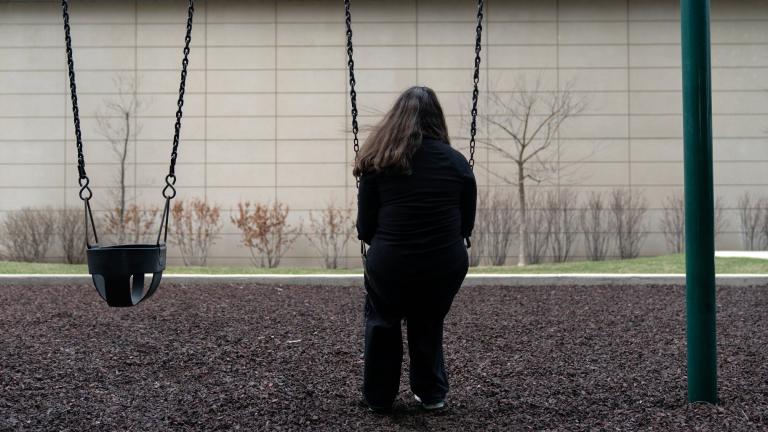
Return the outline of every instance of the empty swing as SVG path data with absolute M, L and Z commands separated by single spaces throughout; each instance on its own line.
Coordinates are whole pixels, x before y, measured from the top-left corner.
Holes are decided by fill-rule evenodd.
M 482 23 L 484 15 L 484 0 L 477 0 L 476 11 L 476 30 L 472 96 L 469 149 L 470 156 L 468 161 L 471 169 L 474 169 L 474 158 L 476 143 L 477 121 L 477 108 L 479 91 L 478 87 L 480 76 L 480 67 L 481 59 L 480 54 L 482 46 Z M 354 68 L 353 47 L 353 37 L 351 13 L 351 0 L 345 0 L 345 16 L 347 43 L 348 69 L 350 90 L 349 92 L 351 111 L 353 142 L 353 148 L 356 162 L 358 157 L 360 147 L 358 135 L 359 130 L 357 100 L 357 94 L 355 89 L 356 81 Z M 360 240 L 360 248 L 364 270 L 367 256 L 365 242 Z M 470 238 L 465 239 L 467 248 L 471 247 Z M 360 178 L 356 176 L 356 187 L 360 187 Z
M 152 296 L 158 288 L 166 265 L 166 246 L 170 208 L 170 202 L 176 195 L 175 185 L 176 181 L 175 166 L 181 128 L 182 110 L 184 98 L 194 10 L 194 0 L 189 0 L 186 32 L 172 149 L 169 171 L 165 178 L 165 185 L 162 191 L 165 203 L 157 239 L 154 244 L 127 244 L 104 246 L 100 245 L 90 204 L 93 194 L 90 188 L 90 182 L 86 173 L 80 125 L 68 7 L 68 0 L 62 0 L 62 7 L 69 78 L 77 151 L 77 161 L 80 187 L 79 196 L 84 203 L 85 221 L 85 237 L 88 267 L 97 291 L 109 306 L 116 307 L 134 306 Z M 152 274 L 149 285 L 145 286 L 145 274 Z M 93 234 L 94 244 L 90 243 L 89 224 Z

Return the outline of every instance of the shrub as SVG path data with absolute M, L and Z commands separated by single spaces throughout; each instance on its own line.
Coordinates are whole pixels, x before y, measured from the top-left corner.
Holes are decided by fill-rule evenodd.
M 545 222 L 547 225 L 547 230 L 550 234 L 549 244 L 553 262 L 566 262 L 570 256 L 573 245 L 576 239 L 578 227 L 576 204 L 578 198 L 577 194 L 569 189 L 562 189 L 558 191 L 552 191 L 547 194 L 544 203 Z
M 740 198 L 738 202 L 739 219 L 740 221 L 743 247 L 747 250 L 758 250 L 760 241 L 760 227 L 764 217 L 764 213 L 768 211 L 768 201 L 754 197 L 749 192 L 745 192 Z
M 638 191 L 633 192 L 629 189 L 621 188 L 617 188 L 612 191 L 610 195 L 609 207 L 611 216 L 611 224 L 612 232 L 615 236 L 618 254 L 620 258 L 625 259 L 638 257 L 640 252 L 640 246 L 643 240 L 648 235 L 644 230 L 644 225 L 643 220 L 648 209 L 647 199 Z
M 602 261 L 607 257 L 610 238 L 608 231 L 609 219 L 608 211 L 606 207 L 604 194 L 596 192 L 591 192 L 587 199 L 585 206 L 581 211 L 580 216 L 580 222 L 584 236 L 585 250 L 586 257 L 592 261 Z
M 669 251 L 675 253 L 683 253 L 685 248 L 685 229 L 684 200 L 682 194 L 678 193 L 666 198 L 663 205 L 663 214 L 660 223 L 660 227 L 665 239 Z M 724 214 L 724 207 L 722 199 L 719 197 L 715 200 L 714 211 L 714 234 L 716 239 L 727 227 L 727 221 Z
M 64 262 L 70 264 L 81 264 L 85 262 L 86 255 L 85 250 L 85 217 L 83 208 L 67 208 L 58 211 L 58 217 L 56 221 L 56 230 L 59 242 L 62 249 Z
M 36 209 L 27 207 L 16 211 L 9 212 L 0 226 L 0 240 L 4 249 L 6 257 L 12 261 L 39 262 L 43 260 L 54 241 L 54 232 L 56 220 L 56 214 L 51 208 Z
M 187 203 L 183 200 L 176 201 L 171 209 L 172 231 L 171 242 L 178 246 L 185 265 L 206 266 L 208 253 L 215 240 L 218 236 L 222 228 L 220 217 L 221 208 L 217 205 L 212 206 L 203 200 L 196 198 Z
M 135 204 L 131 204 L 126 207 L 125 212 L 121 215 L 118 206 L 108 210 L 104 217 L 103 234 L 105 238 L 117 243 L 125 243 L 127 242 L 138 243 L 150 241 L 155 241 L 156 232 L 155 225 L 158 221 L 160 210 L 155 207 L 144 209 Z
M 483 257 L 487 257 L 491 265 L 504 265 L 507 260 L 514 236 L 518 228 L 518 210 L 513 207 L 510 194 L 501 190 L 489 190 L 479 194 L 475 225 L 471 239 L 472 245 L 468 252 L 471 267 L 479 265 Z
M 547 224 L 542 222 L 542 216 L 545 212 L 544 209 L 544 198 L 542 194 L 532 191 L 528 192 L 526 218 L 526 228 L 523 240 L 525 243 L 526 256 L 525 257 L 528 264 L 537 264 L 542 262 L 548 248 L 551 237 L 551 227 Z
M 282 257 L 298 237 L 299 229 L 286 223 L 290 207 L 276 201 L 271 206 L 257 203 L 252 206 L 250 202 L 239 203 L 237 217 L 230 217 L 232 221 L 242 233 L 242 244 L 248 248 L 251 254 L 251 259 L 254 264 L 273 268 L 278 266 Z
M 355 223 L 352 208 L 337 208 L 333 202 L 327 204 L 325 209 L 318 211 L 311 211 L 309 215 L 310 232 L 305 235 L 314 248 L 320 253 L 324 260 L 325 268 L 334 269 L 338 268 L 339 264 L 339 258 L 344 252 L 348 243 L 355 231 Z

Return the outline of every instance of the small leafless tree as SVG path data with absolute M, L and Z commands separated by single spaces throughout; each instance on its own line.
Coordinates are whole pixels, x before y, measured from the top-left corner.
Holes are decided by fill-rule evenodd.
M 484 219 L 483 224 L 486 230 L 483 240 L 483 251 L 490 261 L 490 265 L 501 266 L 505 264 L 516 232 L 519 224 L 518 211 L 514 206 L 511 194 L 501 189 L 497 189 L 492 191 L 487 192 L 486 201 L 488 206 L 484 211 Z
M 252 262 L 256 265 L 267 265 L 270 269 L 279 266 L 280 260 L 295 241 L 299 234 L 301 228 L 292 226 L 287 223 L 289 211 L 289 206 L 276 201 L 271 206 L 257 203 L 252 206 L 250 202 L 238 203 L 238 215 L 230 218 L 242 233 L 242 243 L 250 250 Z
M 136 120 L 137 114 L 143 107 L 137 96 L 138 81 L 132 77 L 121 76 L 113 79 L 119 95 L 114 98 L 105 100 L 103 109 L 96 113 L 98 133 L 110 142 L 114 154 L 118 162 L 117 186 L 113 191 L 113 204 L 109 207 L 115 212 L 110 223 L 116 223 L 116 229 L 114 234 L 118 243 L 126 242 L 126 234 L 128 203 L 126 177 L 130 141 L 136 137 L 140 130 L 140 126 Z
M 591 192 L 586 201 L 585 207 L 581 210 L 580 217 L 580 222 L 584 236 L 585 250 L 587 258 L 592 261 L 603 261 L 607 256 L 610 243 L 609 228 L 609 216 L 607 206 L 605 202 L 604 194 L 596 192 Z
M 554 190 L 547 193 L 544 202 L 544 219 L 550 233 L 550 239 L 549 243 L 551 255 L 554 262 L 566 262 L 569 258 L 578 233 L 578 222 L 576 204 L 578 200 L 578 195 L 571 190 L 566 188 L 558 191 Z
M 685 249 L 685 225 L 684 202 L 683 196 L 679 192 L 666 198 L 663 204 L 663 211 L 662 218 L 660 222 L 660 228 L 663 234 L 669 250 L 674 253 L 683 253 Z M 721 196 L 715 200 L 714 212 L 715 240 L 723 232 L 727 229 L 727 220 L 725 219 L 724 206 Z
M 311 244 L 323 256 L 325 268 L 334 269 L 339 268 L 339 259 L 344 252 L 355 231 L 355 224 L 353 210 L 349 207 L 345 208 L 337 207 L 333 202 L 329 202 L 323 210 L 309 212 L 309 224 L 310 232 L 305 234 Z
M 222 229 L 222 224 L 220 220 L 220 206 L 212 205 L 201 199 L 196 198 L 187 202 L 178 199 L 174 204 L 171 211 L 172 229 L 173 234 L 170 241 L 178 246 L 185 265 L 206 266 L 209 251 Z
M 526 259 L 528 264 L 539 264 L 543 261 L 549 245 L 551 237 L 551 226 L 543 222 L 545 200 L 543 193 L 531 191 L 528 197 L 529 211 L 526 212 L 524 218 L 521 214 L 521 222 L 525 217 L 525 222 L 528 226 L 522 240 L 525 244 Z
M 488 138 L 482 137 L 477 141 L 492 152 L 511 162 L 516 169 L 516 173 L 511 174 L 498 171 L 491 166 L 478 165 L 488 171 L 490 175 L 517 187 L 518 208 L 520 213 L 520 222 L 518 226 L 518 234 L 520 239 L 528 239 L 519 242 L 518 265 L 524 266 L 529 256 L 539 256 L 538 252 L 528 253 L 527 246 L 539 247 L 538 243 L 532 241 L 540 238 L 539 232 L 532 237 L 527 235 L 530 218 L 527 214 L 530 204 L 527 195 L 527 183 L 531 181 L 538 184 L 544 183 L 556 176 L 562 167 L 557 161 L 554 150 L 559 131 L 564 121 L 584 110 L 583 100 L 577 99 L 569 89 L 555 92 L 541 91 L 539 82 L 533 89 L 518 84 L 518 90 L 509 95 L 493 92 L 488 93 L 488 112 L 480 114 L 480 121 L 488 124 L 490 128 Z
M 85 262 L 85 226 L 83 208 L 68 208 L 58 211 L 58 217 L 56 221 L 56 230 L 60 244 L 62 248 L 64 262 L 70 264 L 81 264 Z
M 754 197 L 750 192 L 746 192 L 738 199 L 738 207 L 743 246 L 747 250 L 758 250 L 760 241 L 760 226 L 764 217 L 764 213 L 768 211 L 765 207 L 767 206 L 765 200 Z
M 3 247 L 5 256 L 11 261 L 34 262 L 39 262 L 43 261 L 54 241 L 54 233 L 56 221 L 55 211 L 49 208 L 38 209 L 26 207 L 7 214 L 0 227 L 0 241 Z
M 628 188 L 617 188 L 612 191 L 610 195 L 609 207 L 611 214 L 611 227 L 616 239 L 617 250 L 620 258 L 624 259 L 631 258 L 635 258 L 639 256 L 641 243 L 646 236 L 644 218 L 648 208 L 647 199 L 638 191 L 633 191 Z

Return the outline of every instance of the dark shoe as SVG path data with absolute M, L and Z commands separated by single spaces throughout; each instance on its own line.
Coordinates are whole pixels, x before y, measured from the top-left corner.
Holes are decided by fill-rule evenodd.
M 446 404 L 444 400 L 439 400 L 435 402 L 431 403 L 424 403 L 418 395 L 414 395 L 415 400 L 421 404 L 423 409 L 428 411 L 432 411 L 441 410 L 445 408 Z
M 384 415 L 392 413 L 392 406 L 379 406 L 370 404 L 364 399 L 360 401 L 360 406 L 367 408 L 368 411 L 373 413 L 380 414 Z

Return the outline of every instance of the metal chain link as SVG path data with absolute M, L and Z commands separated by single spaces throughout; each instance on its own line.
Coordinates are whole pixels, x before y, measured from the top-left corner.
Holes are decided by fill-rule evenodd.
M 62 0 L 62 9 L 64 25 L 66 51 L 71 99 L 75 132 L 77 152 L 78 182 L 81 188 L 79 194 L 81 200 L 86 201 L 92 198 L 92 192 L 89 186 L 90 181 L 86 173 L 81 131 L 79 111 L 74 65 L 71 34 L 70 27 L 70 20 L 68 10 L 69 5 L 67 0 Z
M 477 5 L 477 19 L 475 49 L 474 67 L 473 82 L 472 103 L 471 114 L 470 137 L 470 145 L 469 143 L 470 152 L 469 165 L 472 170 L 475 163 L 474 159 L 476 144 L 477 120 L 477 108 L 479 92 L 478 86 L 480 78 L 480 67 L 481 59 L 480 55 L 482 44 L 482 24 L 484 13 L 484 0 L 478 0 Z
M 345 16 L 347 43 L 347 51 L 348 61 L 347 63 L 349 74 L 351 113 L 352 119 L 353 147 L 355 167 L 357 164 L 360 146 L 358 134 L 359 130 L 357 100 L 357 94 L 355 89 L 356 81 L 354 72 L 353 43 L 353 37 L 350 6 L 350 0 L 345 0 Z M 363 260 L 365 269 L 365 262 L 367 257 L 367 253 L 365 243 L 361 239 L 360 244 L 360 250 Z M 356 188 L 360 188 L 360 174 L 355 176 Z
M 355 88 L 356 82 L 354 70 L 353 45 L 353 37 L 350 7 L 350 0 L 345 0 L 345 14 L 347 45 L 347 52 L 348 60 L 347 64 L 349 73 L 350 95 L 352 123 L 353 143 L 353 148 L 355 155 L 355 164 L 357 163 L 360 146 L 358 137 L 359 127 L 358 121 L 357 94 Z M 360 185 L 359 174 L 356 178 L 356 188 Z
M 194 11 L 194 0 L 189 0 L 186 28 L 185 45 L 183 51 L 183 57 L 178 99 L 177 104 L 176 119 L 174 129 L 173 143 L 170 161 L 169 172 L 165 179 L 166 185 L 163 190 L 163 196 L 167 199 L 171 199 L 175 197 L 176 193 L 174 186 L 176 181 L 175 170 L 176 161 L 181 129 L 181 122 L 183 115 L 183 110 L 185 91 L 185 85 L 188 72 L 187 71 L 189 62 L 188 58 L 190 51 L 191 36 L 192 30 Z

